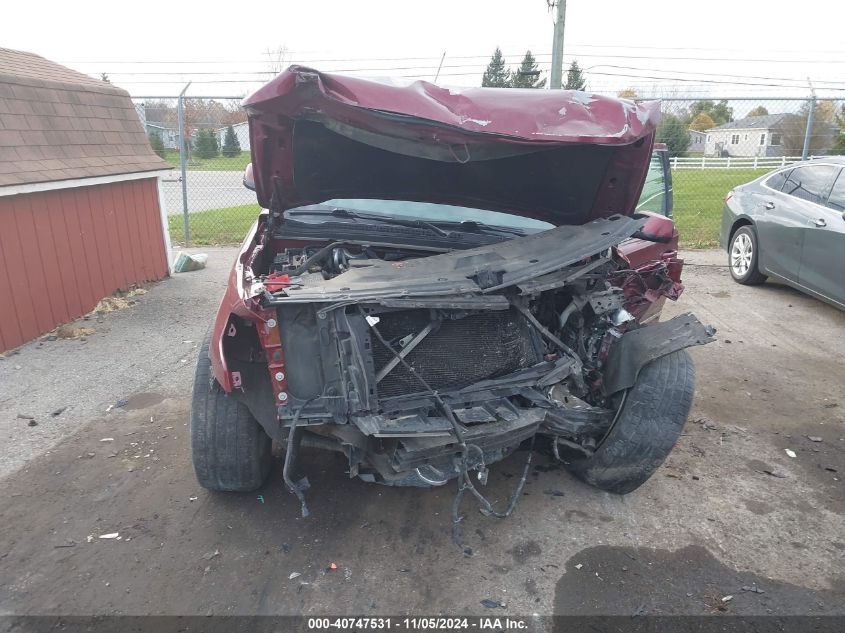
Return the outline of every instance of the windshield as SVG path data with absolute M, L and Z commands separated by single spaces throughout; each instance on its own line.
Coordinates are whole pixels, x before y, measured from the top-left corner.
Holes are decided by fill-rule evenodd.
M 546 230 L 554 227 L 552 224 L 539 220 L 494 211 L 442 204 L 406 201 L 370 199 L 333 199 L 325 202 L 325 205 L 386 216 L 414 218 L 434 222 L 457 222 L 472 221 L 482 223 L 486 225 L 513 228 L 530 232 Z

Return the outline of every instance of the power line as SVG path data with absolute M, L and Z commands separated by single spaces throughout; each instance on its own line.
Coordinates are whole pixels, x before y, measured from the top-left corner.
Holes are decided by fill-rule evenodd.
M 68 64 L 102 65 L 117 64 L 121 65 L 130 64 L 182 64 L 187 65 L 202 64 L 206 65 L 221 64 L 252 64 L 267 63 L 267 60 L 163 60 L 157 61 L 151 60 L 123 61 L 110 60 L 106 61 L 66 61 L 61 63 Z M 793 59 L 718 57 L 682 57 L 672 56 L 671 60 L 709 62 L 716 61 L 765 63 L 782 63 L 805 64 L 812 63 L 835 64 L 845 64 L 845 59 L 828 60 L 816 59 Z M 291 55 L 290 63 L 306 64 L 352 62 L 392 62 L 431 61 L 435 64 L 439 57 L 408 57 L 374 58 L 312 59 L 303 59 Z M 639 55 L 608 53 L 585 53 L 569 52 L 567 58 L 579 57 L 637 59 L 645 59 L 666 60 L 666 55 Z M 478 59 L 489 60 L 490 54 L 481 55 L 450 55 L 447 59 Z M 551 57 L 551 53 L 533 53 L 534 57 Z M 662 50 L 696 50 L 698 49 L 668 48 Z M 706 50 L 725 50 L 723 49 L 701 49 Z M 800 51 L 806 55 L 808 51 Z M 626 47 L 634 49 L 639 47 Z M 522 55 L 522 52 L 514 55 Z

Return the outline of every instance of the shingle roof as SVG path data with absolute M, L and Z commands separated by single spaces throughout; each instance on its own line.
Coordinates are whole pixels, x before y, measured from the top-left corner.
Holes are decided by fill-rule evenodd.
M 153 152 L 128 93 L 107 83 L 94 79 L 31 53 L 0 48 L 0 186 L 14 185 L 168 169 L 170 165 Z
M 779 126 L 785 119 L 798 116 L 797 115 L 786 113 L 779 114 L 772 114 L 756 116 L 751 116 L 724 124 L 710 129 L 715 130 L 738 129 L 768 129 Z

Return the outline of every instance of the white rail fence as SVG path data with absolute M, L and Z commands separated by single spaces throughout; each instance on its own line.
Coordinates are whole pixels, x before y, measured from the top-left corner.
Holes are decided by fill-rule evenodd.
M 802 161 L 801 156 L 761 157 L 701 157 L 671 157 L 671 166 L 673 170 L 684 169 L 774 169 Z M 808 159 L 819 158 L 824 158 L 824 156 L 808 156 Z

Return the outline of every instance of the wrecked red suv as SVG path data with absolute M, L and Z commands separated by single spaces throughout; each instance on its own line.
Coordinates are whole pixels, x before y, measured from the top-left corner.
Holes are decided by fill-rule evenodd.
M 303 492 L 308 481 L 294 476 L 300 446 L 325 448 L 345 455 L 351 477 L 395 486 L 437 486 L 454 479 L 496 515 L 479 490 L 490 466 L 519 448 L 541 442 L 577 476 L 603 490 L 626 494 L 645 482 L 670 452 L 684 425 L 694 392 L 694 368 L 685 347 L 710 342 L 714 332 L 688 313 L 659 323 L 661 305 L 682 292 L 676 230 L 670 217 L 634 213 L 651 159 L 659 106 L 560 90 L 446 89 L 421 81 L 405 87 L 291 67 L 243 102 L 248 112 L 253 163 L 246 173 L 264 209 L 239 252 L 209 340 L 198 361 L 191 422 L 193 461 L 199 483 L 212 490 L 243 491 L 260 487 L 270 471 L 272 439 L 285 446 L 284 480 L 308 513 Z

